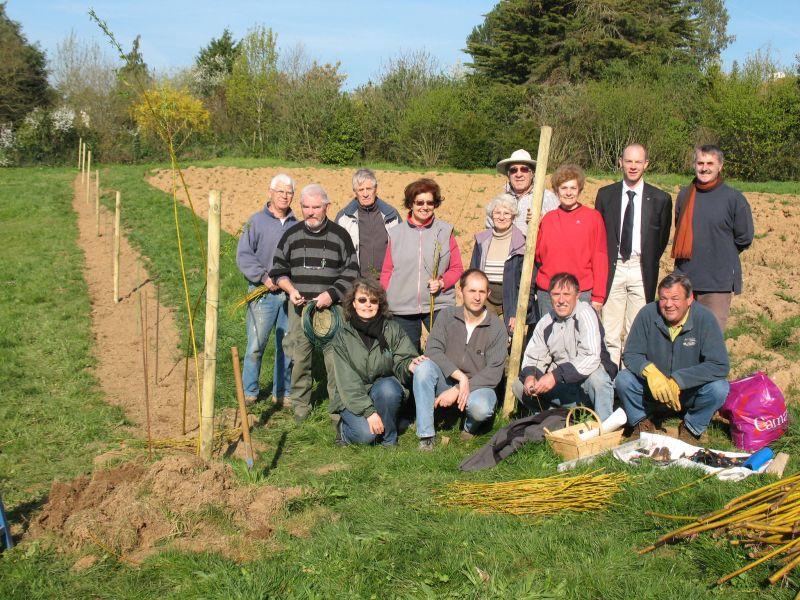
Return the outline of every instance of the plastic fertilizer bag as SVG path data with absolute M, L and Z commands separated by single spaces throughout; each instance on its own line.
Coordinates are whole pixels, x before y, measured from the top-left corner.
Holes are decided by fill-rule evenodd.
M 781 437 L 788 429 L 788 415 L 784 397 L 779 387 L 762 372 L 758 372 L 745 378 L 731 382 L 729 394 L 719 413 L 730 421 L 730 429 L 733 442 L 737 447 L 750 452 L 756 451 Z

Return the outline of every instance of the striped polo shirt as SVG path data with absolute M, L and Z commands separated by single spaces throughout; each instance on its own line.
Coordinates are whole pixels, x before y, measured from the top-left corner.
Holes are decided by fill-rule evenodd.
M 327 290 L 334 302 L 340 301 L 348 290 L 353 280 L 358 276 L 359 270 L 356 253 L 350 237 L 344 228 L 327 218 L 322 228 L 316 232 L 309 230 L 302 221 L 285 231 L 277 246 L 269 276 L 276 282 L 283 277 L 288 277 L 303 297 L 307 299 L 312 299 Z

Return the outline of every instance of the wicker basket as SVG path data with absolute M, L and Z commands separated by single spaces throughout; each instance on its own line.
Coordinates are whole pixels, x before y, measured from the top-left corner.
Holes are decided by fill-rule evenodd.
M 595 429 L 599 429 L 601 420 L 593 410 L 584 406 L 576 406 L 570 410 L 566 418 L 566 426 L 562 429 L 551 432 L 545 428 L 545 437 L 554 451 L 566 460 L 572 460 L 596 455 L 620 445 L 623 433 L 622 429 L 608 433 L 602 433 L 596 437 L 585 440 L 579 439 L 579 434 Z M 578 408 L 587 411 L 594 417 L 595 421 L 570 425 L 573 414 Z

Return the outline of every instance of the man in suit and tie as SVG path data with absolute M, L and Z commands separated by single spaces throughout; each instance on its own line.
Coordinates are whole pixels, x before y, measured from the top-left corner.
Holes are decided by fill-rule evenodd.
M 601 213 L 605 222 L 609 261 L 609 268 L 606 301 L 602 311 L 602 320 L 607 348 L 613 362 L 619 364 L 623 340 L 640 309 L 654 299 L 659 271 L 659 261 L 669 241 L 672 207 L 672 200 L 669 194 L 644 182 L 643 175 L 649 163 L 646 149 L 640 144 L 631 144 L 625 148 L 618 162 L 623 172 L 623 180 L 599 189 L 594 207 Z

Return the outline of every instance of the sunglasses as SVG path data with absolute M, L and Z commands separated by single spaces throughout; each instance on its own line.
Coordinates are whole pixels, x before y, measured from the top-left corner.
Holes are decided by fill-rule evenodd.
M 378 299 L 374 298 L 369 298 L 365 296 L 355 298 L 355 300 L 358 304 L 367 304 L 367 303 L 375 305 L 379 304 Z
M 427 206 L 435 206 L 435 201 L 418 201 L 414 200 L 413 205 L 418 207 Z
M 522 165 L 524 166 L 513 166 L 508 169 L 508 174 L 512 175 L 518 173 L 516 172 L 520 172 L 526 174 L 531 172 L 531 171 L 530 167 L 526 166 Z

